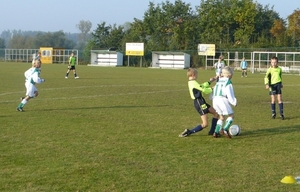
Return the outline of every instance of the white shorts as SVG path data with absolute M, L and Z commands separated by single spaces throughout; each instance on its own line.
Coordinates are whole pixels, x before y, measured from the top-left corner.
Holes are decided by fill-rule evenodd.
M 36 87 L 36 86 L 31 83 L 26 82 L 25 84 L 26 90 L 26 96 L 33 97 L 35 97 L 35 92 L 37 92 L 38 91 Z
M 214 97 L 213 100 L 213 107 L 219 115 L 225 115 L 223 116 L 233 114 L 234 112 L 231 105 L 226 97 Z

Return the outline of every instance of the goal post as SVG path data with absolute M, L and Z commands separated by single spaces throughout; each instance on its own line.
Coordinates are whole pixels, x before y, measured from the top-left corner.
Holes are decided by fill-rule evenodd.
M 252 73 L 259 72 L 266 72 L 266 71 L 270 66 L 270 59 L 274 56 L 278 57 L 278 66 L 280 66 L 281 67 L 283 72 L 287 73 L 294 72 L 300 72 L 300 52 L 271 52 L 254 51 L 252 54 L 251 66 L 250 69 Z

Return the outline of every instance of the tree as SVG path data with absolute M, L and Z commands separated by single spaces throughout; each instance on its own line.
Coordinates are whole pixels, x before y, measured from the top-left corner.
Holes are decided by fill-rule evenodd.
M 75 44 L 75 42 L 70 40 L 66 38 L 65 33 L 62 31 L 58 31 L 56 32 L 38 33 L 35 38 L 34 41 L 35 47 L 43 47 L 45 46 L 57 48 L 61 48 L 70 49 L 74 48 Z
M 244 44 L 247 45 L 249 41 L 250 37 L 255 29 L 255 18 L 257 13 L 256 8 L 256 4 L 251 0 L 209 0 L 203 1 L 199 7 L 198 6 L 199 25 L 201 28 L 200 38 L 203 42 L 208 43 L 215 43 L 218 47 L 222 47 L 232 45 L 238 40 Z
M 0 38 L 0 48 L 5 48 L 6 47 L 5 42 L 6 41 L 2 38 Z
M 293 10 L 295 11 L 290 15 L 288 17 L 288 27 L 287 31 L 288 35 L 292 37 L 293 41 L 293 45 L 299 46 L 299 43 L 296 43 L 300 41 L 300 11 L 298 8 L 297 10 Z
M 285 40 L 286 28 L 283 20 L 275 20 L 274 23 L 273 27 L 271 28 L 270 33 L 271 33 L 274 38 L 275 36 L 276 41 L 276 45 L 279 46 L 286 46 L 285 42 L 286 42 Z
M 272 5 L 271 9 L 269 5 L 263 6 L 258 3 L 256 4 L 257 14 L 255 18 L 255 29 L 252 35 L 250 43 L 257 47 L 267 47 L 272 46 L 271 41 L 272 35 L 270 31 L 273 26 L 275 20 L 282 20 L 279 16 L 279 14 L 273 10 L 273 6 Z
M 89 21 L 87 21 L 81 20 L 76 26 L 80 31 L 81 32 L 78 37 L 78 46 L 77 46 L 79 49 L 84 47 L 86 45 L 89 38 L 89 33 L 92 27 L 92 23 Z
M 187 4 L 180 0 L 176 0 L 174 4 L 173 4 L 168 1 L 162 3 L 160 7 L 159 3 L 156 7 L 154 3 L 150 2 L 148 10 L 144 14 L 144 20 L 141 25 L 143 35 L 147 41 L 148 47 L 151 47 L 152 50 L 183 50 L 189 47 L 190 45 L 189 37 L 191 37 L 195 34 L 194 27 L 193 23 L 194 17 L 190 4 Z

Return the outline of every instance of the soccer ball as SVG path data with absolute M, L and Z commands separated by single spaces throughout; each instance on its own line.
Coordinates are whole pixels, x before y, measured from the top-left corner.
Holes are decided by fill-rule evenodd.
M 241 128 L 237 125 L 232 125 L 229 129 L 229 131 L 230 135 L 234 136 L 238 136 L 241 132 Z

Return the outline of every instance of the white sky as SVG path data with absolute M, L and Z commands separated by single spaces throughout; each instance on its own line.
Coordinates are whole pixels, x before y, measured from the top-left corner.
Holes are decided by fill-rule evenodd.
M 1 0 L 0 23 L 0 33 L 5 30 L 39 31 L 50 32 L 55 32 L 60 30 L 73 33 L 79 32 L 76 26 L 81 20 L 90 21 L 92 22 L 92 31 L 96 29 L 98 24 L 104 22 L 108 25 L 114 25 L 112 24 L 122 25 L 126 22 L 133 22 L 135 18 L 142 20 L 144 14 L 148 9 L 149 2 L 153 2 L 156 4 L 167 1 L 163 0 L 83 0 L 20 0 Z M 281 18 L 285 19 L 295 10 L 300 7 L 300 0 L 253 0 L 263 5 L 270 5 L 270 7 L 274 6 L 274 11 L 278 12 Z M 183 0 L 183 2 L 190 3 L 192 8 L 200 5 L 201 0 Z M 173 4 L 176 0 L 169 0 Z

